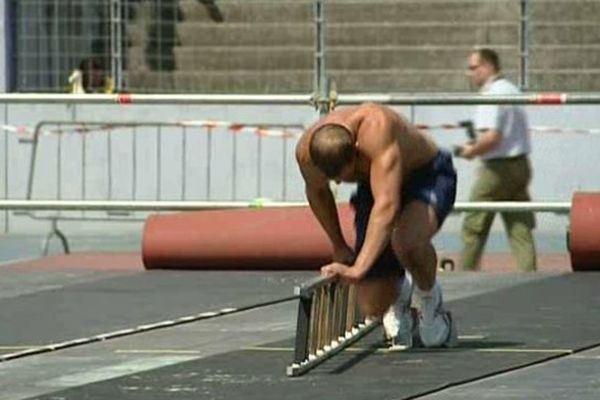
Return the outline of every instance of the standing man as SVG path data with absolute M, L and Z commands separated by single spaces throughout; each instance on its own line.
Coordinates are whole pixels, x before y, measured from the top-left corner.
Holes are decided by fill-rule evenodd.
M 532 175 L 529 154 L 531 150 L 528 121 L 524 108 L 514 105 L 483 105 L 477 107 L 474 123 L 477 134 L 476 139 L 456 149 L 456 155 L 469 160 L 479 157 L 481 162 L 470 196 L 470 201 L 530 201 L 528 188 Z M 471 53 L 468 60 L 469 78 L 482 94 L 499 95 L 517 94 L 520 90 L 500 74 L 500 62 L 497 53 L 491 49 L 483 48 Z M 536 271 L 536 253 L 532 231 L 536 225 L 533 212 L 501 212 L 513 254 L 521 271 Z M 462 233 L 463 242 L 462 265 L 464 270 L 475 270 L 479 268 L 482 254 L 495 214 L 491 212 L 476 211 L 467 213 L 463 222 Z
M 424 345 L 429 347 L 450 346 L 456 342 L 456 332 L 450 313 L 444 310 L 441 287 L 436 279 L 436 255 L 431 240 L 452 208 L 455 199 L 456 177 L 450 154 L 440 150 L 432 140 L 391 109 L 377 104 L 365 104 L 335 111 L 321 119 L 303 135 L 296 148 L 296 156 L 305 184 L 306 193 L 311 209 L 331 241 L 333 248 L 333 262 L 321 268 L 322 275 L 332 276 L 357 285 L 359 303 L 364 315 L 383 319 L 385 335 L 392 343 L 408 347 L 412 346 L 412 334 L 417 330 Z M 347 244 L 341 232 L 335 201 L 329 186 L 329 180 L 358 183 L 357 191 L 352 200 L 356 212 L 355 221 L 357 238 L 354 250 Z M 416 299 L 420 302 L 418 322 L 411 314 L 410 309 L 414 278 Z M 411 273 L 405 274 L 402 265 Z

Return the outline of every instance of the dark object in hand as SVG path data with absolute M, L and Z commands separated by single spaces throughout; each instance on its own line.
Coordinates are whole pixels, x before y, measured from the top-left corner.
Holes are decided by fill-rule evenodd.
M 476 137 L 474 126 L 473 122 L 470 120 L 465 120 L 463 121 L 459 121 L 459 126 L 465 129 L 467 136 L 471 141 L 475 141 Z

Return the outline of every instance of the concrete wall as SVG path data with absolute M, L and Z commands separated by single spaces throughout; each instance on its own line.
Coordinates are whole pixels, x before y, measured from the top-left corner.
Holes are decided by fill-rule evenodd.
M 110 142 L 113 167 L 110 179 L 110 197 L 117 199 L 132 199 L 148 200 L 153 199 L 174 200 L 181 199 L 185 184 L 185 198 L 191 200 L 251 200 L 257 197 L 265 197 L 277 200 L 304 200 L 303 185 L 294 160 L 295 139 L 259 138 L 251 134 L 235 135 L 225 130 L 217 130 L 211 135 L 209 171 L 207 153 L 208 137 L 204 130 L 188 130 L 185 151 L 186 178 L 184 184 L 182 169 L 183 146 L 181 129 L 165 129 L 158 135 L 155 128 L 139 128 L 136 134 L 137 150 L 135 154 L 137 173 L 133 176 L 133 136 L 131 130 L 114 130 Z M 318 117 L 310 107 L 297 106 L 118 106 L 22 105 L 10 104 L 0 109 L 4 124 L 33 127 L 42 120 L 145 121 L 220 120 L 243 123 L 292 123 L 307 126 Z M 57 199 L 59 192 L 63 199 L 80 199 L 85 181 L 85 198 L 90 199 L 104 199 L 109 196 L 108 159 L 109 140 L 105 132 L 85 135 L 86 175 L 82 178 L 83 135 L 64 134 L 59 150 L 57 135 L 46 135 L 40 142 L 32 197 L 40 199 Z M 538 133 L 533 135 L 533 153 L 534 177 L 532 193 L 534 201 L 569 201 L 575 190 L 600 190 L 600 165 L 596 162 L 600 145 L 600 135 L 556 133 Z M 20 142 L 14 133 L 0 136 L 0 197 L 20 199 L 26 196 L 31 144 Z M 597 106 L 531 106 L 529 110 L 532 125 L 568 128 L 597 128 Z M 438 107 L 396 107 L 419 123 L 433 125 L 456 122 L 470 117 L 472 109 L 464 106 Z M 132 223 L 68 221 L 60 224 L 66 231 L 75 234 L 140 232 L 141 222 Z M 44 233 L 49 226 L 48 221 L 37 221 L 25 216 L 18 216 L 2 212 L 0 228 L 7 233 Z M 458 201 L 466 201 L 477 163 L 455 160 L 459 176 Z M 562 236 L 568 220 L 564 216 L 540 215 L 538 232 Z M 431 133 L 441 146 L 450 147 L 465 139 L 462 131 L 436 130 Z M 458 232 L 461 217 L 457 216 L 449 219 L 443 230 L 449 233 Z M 340 199 L 347 198 L 353 187 L 345 185 L 340 191 Z M 59 186 L 57 162 L 59 151 L 61 162 L 61 182 Z M 86 213 L 87 217 L 106 217 L 104 213 Z M 62 212 L 64 216 L 76 217 L 82 214 Z M 501 230 L 499 221 L 494 229 Z M 160 152 L 160 167 L 156 161 Z M 210 193 L 206 188 L 210 178 Z M 135 216 L 143 218 L 145 214 L 139 213 Z

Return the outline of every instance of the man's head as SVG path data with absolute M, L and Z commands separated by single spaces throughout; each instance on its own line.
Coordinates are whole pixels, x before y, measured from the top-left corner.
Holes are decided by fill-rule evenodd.
M 334 124 L 325 124 L 316 130 L 313 134 L 310 143 L 309 150 L 311 159 L 317 168 L 321 171 L 330 179 L 338 181 L 343 181 L 349 179 L 353 172 L 356 153 L 356 148 L 354 140 L 351 134 L 347 129 L 340 125 Z
M 474 51 L 470 54 L 468 62 L 468 75 L 472 83 L 477 87 L 482 87 L 487 81 L 491 77 L 498 74 L 501 68 L 498 54 L 494 50 L 487 48 L 483 48 Z

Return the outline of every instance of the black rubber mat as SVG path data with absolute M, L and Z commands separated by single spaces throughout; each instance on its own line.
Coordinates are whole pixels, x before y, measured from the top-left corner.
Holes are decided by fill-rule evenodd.
M 600 273 L 575 273 L 551 278 L 448 303 L 457 321 L 461 338 L 458 347 L 450 350 L 417 350 L 405 352 L 382 352 L 375 347 L 381 336 L 379 329 L 352 348 L 333 358 L 300 378 L 285 377 L 285 368 L 292 358 L 291 340 L 258 348 L 251 348 L 74 388 L 38 398 L 43 399 L 242 399 L 407 399 L 439 389 L 567 354 L 571 351 L 600 343 L 600 319 L 596 317 L 600 304 Z
M 293 286 L 308 279 L 311 273 L 224 271 L 151 271 L 143 273 L 72 285 L 11 298 L 0 299 L 0 346 L 4 346 L 0 354 L 12 352 L 11 346 L 35 346 L 80 338 L 126 328 L 229 307 L 240 307 L 279 299 L 291 296 Z

